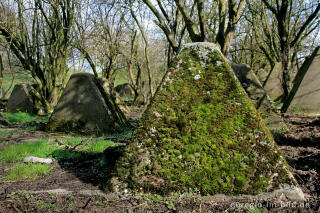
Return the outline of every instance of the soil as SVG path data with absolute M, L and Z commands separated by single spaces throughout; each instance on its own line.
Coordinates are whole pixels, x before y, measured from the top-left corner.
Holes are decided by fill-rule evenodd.
M 261 207 L 267 212 L 319 212 L 320 202 L 320 117 L 314 116 L 291 114 L 282 116 L 291 131 L 279 134 L 275 138 L 283 154 L 292 168 L 293 173 L 307 197 L 307 201 L 302 203 L 294 203 L 279 199 L 275 200 L 249 200 L 245 197 L 239 197 L 231 199 L 222 196 L 204 197 L 195 194 L 173 195 L 167 197 L 139 194 L 133 195 L 127 194 L 103 193 L 113 165 L 119 156 L 117 150 L 123 146 L 121 142 L 116 148 L 108 149 L 102 153 L 93 154 L 83 152 L 78 158 L 54 160 L 54 170 L 50 174 L 34 180 L 8 181 L 2 181 L 9 169 L 4 165 L 0 165 L 0 212 L 226 212 L 241 212 L 247 210 L 250 203 L 253 207 Z M 23 131 L 17 136 L 11 136 L 0 139 L 0 150 L 2 150 L 9 144 L 35 140 L 38 136 L 62 137 L 57 134 L 51 134 L 41 131 Z M 140 117 L 136 113 L 131 112 L 134 119 Z M 106 160 L 101 163 L 103 156 Z M 8 127 L 14 129 L 20 127 Z M 134 109 L 139 113 L 141 111 Z

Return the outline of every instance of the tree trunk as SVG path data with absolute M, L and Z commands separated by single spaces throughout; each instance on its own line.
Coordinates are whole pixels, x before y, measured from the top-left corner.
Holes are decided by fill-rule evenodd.
M 2 89 L 3 74 L 4 69 L 3 65 L 2 56 L 0 53 L 0 89 Z
M 290 53 L 289 48 L 287 45 L 282 51 L 281 55 L 282 69 L 282 87 L 284 94 L 282 100 L 283 101 L 288 97 L 289 93 L 290 76 L 289 73 L 289 61 Z

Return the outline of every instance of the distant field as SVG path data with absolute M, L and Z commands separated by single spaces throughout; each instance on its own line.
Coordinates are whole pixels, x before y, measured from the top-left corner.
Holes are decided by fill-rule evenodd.
M 9 93 L 11 93 L 13 88 L 14 88 L 15 83 L 16 84 L 26 83 L 30 84 L 34 83 L 34 82 L 33 78 L 32 78 L 30 73 L 26 71 L 27 72 L 20 72 L 16 73 L 13 75 L 9 73 L 4 73 L 4 79 L 3 77 L 2 87 L 9 91 Z

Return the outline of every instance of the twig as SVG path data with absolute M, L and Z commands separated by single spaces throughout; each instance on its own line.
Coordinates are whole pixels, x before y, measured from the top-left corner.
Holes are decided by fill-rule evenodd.
M 15 212 L 22 213 L 14 204 L 10 205 L 17 211 Z
M 83 207 L 80 208 L 85 209 L 88 205 L 91 200 L 91 196 L 87 201 Z
M 87 142 L 85 144 L 93 139 L 91 138 L 87 139 L 82 140 L 79 144 L 78 144 L 71 148 L 71 150 L 75 150 L 78 146 L 83 145 L 84 145 L 83 142 Z
M 55 141 L 59 143 L 57 144 L 61 146 L 62 145 L 66 145 L 58 139 L 56 137 Z
M 70 150 L 74 150 L 79 146 L 83 144 L 84 140 L 83 140 L 78 144 L 77 144 L 71 148 L 70 149 Z

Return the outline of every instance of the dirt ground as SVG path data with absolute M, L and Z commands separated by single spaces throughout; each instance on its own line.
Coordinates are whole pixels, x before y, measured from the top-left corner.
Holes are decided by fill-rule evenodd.
M 275 138 L 283 154 L 292 168 L 293 173 L 308 198 L 306 202 L 300 203 L 291 203 L 279 200 L 265 200 L 255 201 L 249 200 L 244 197 L 235 199 L 227 199 L 223 197 L 202 197 L 198 195 L 182 195 L 174 194 L 167 197 L 140 194 L 132 195 L 124 195 L 112 193 L 106 193 L 102 191 L 106 185 L 106 178 L 110 173 L 113 163 L 117 160 L 117 156 L 113 156 L 108 160 L 108 164 L 99 165 L 99 160 L 104 156 L 108 156 L 108 152 L 93 154 L 81 153 L 80 157 L 55 161 L 55 168 L 50 174 L 34 180 L 10 181 L 3 181 L 8 168 L 0 165 L 0 212 L 119 212 L 244 212 L 319 212 L 320 198 L 320 117 L 291 114 L 285 114 L 284 119 L 291 131 L 280 135 Z M 26 140 L 31 141 L 40 136 L 44 136 L 49 134 L 41 131 L 26 131 L 15 137 L 0 138 L 0 150 L 4 149 L 7 144 L 18 143 Z M 58 138 L 59 135 L 51 134 L 50 138 Z M 249 210 L 248 205 L 258 208 Z

